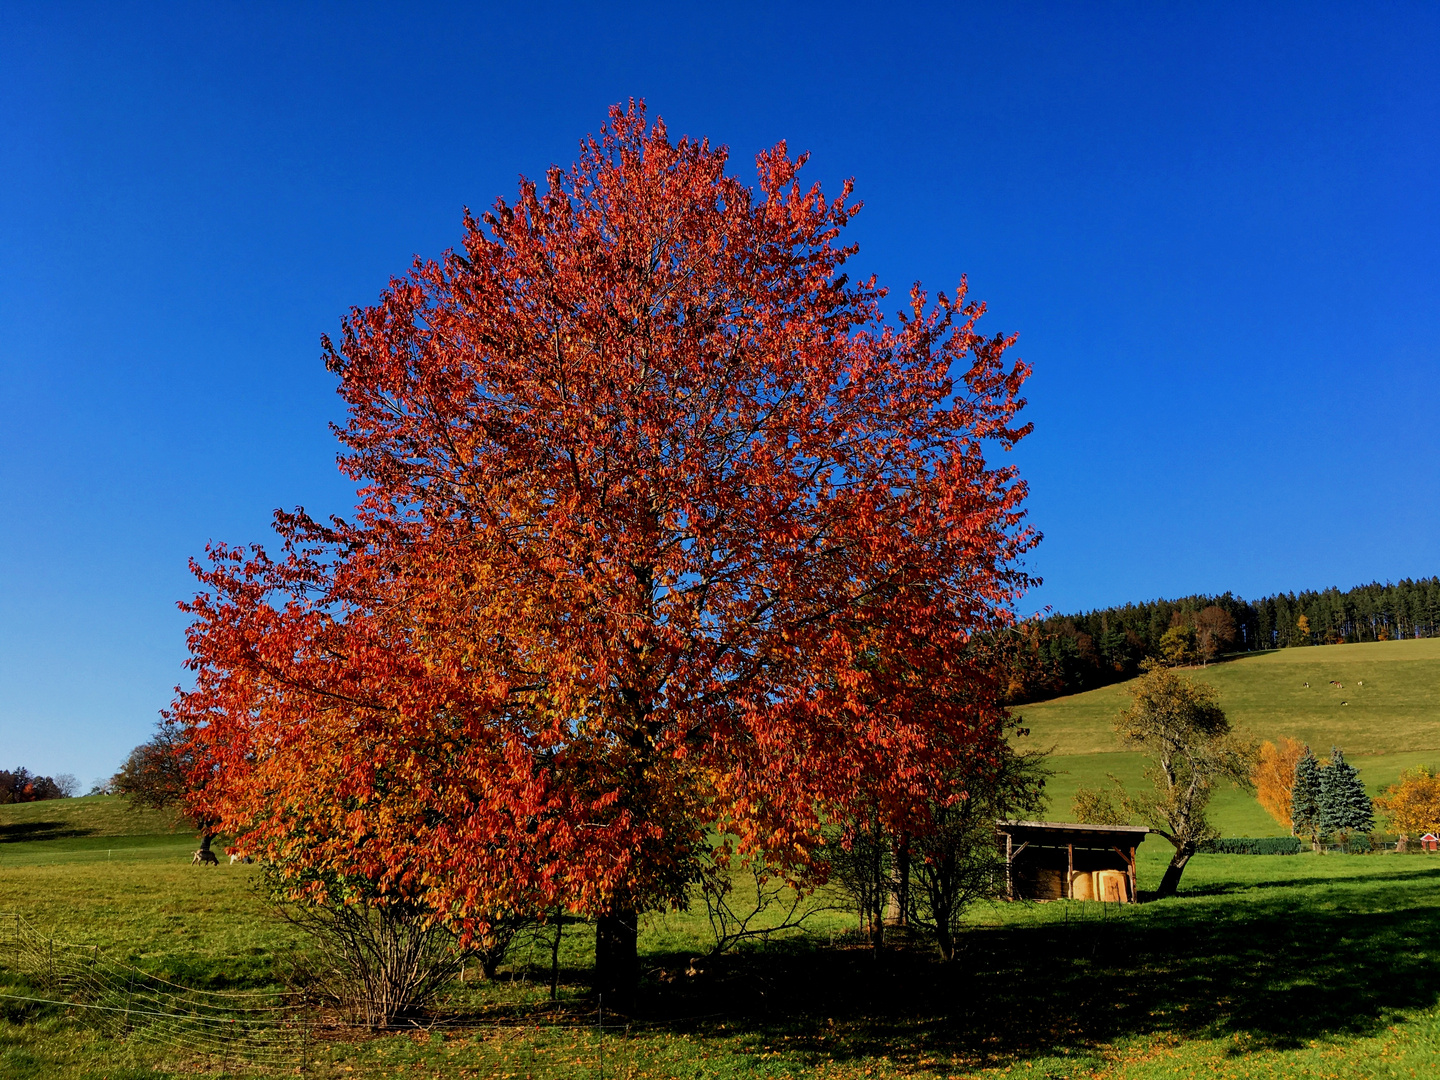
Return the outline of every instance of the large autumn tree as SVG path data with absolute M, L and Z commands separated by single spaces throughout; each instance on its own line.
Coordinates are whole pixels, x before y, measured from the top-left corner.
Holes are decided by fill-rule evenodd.
M 354 310 L 326 355 L 349 411 L 340 461 L 363 495 L 351 520 L 319 523 L 301 512 L 276 515 L 284 551 L 214 546 L 189 611 L 194 689 L 180 694 L 172 714 L 204 768 L 198 802 L 305 899 L 411 905 L 474 936 L 510 913 L 565 907 L 597 918 L 599 986 L 615 990 L 634 980 L 636 913 L 683 900 L 718 836 L 723 857 L 754 858 L 800 881 L 827 822 L 860 790 L 899 826 L 922 829 L 930 777 L 999 756 L 1003 711 L 970 639 L 1002 625 L 1026 580 L 1016 560 L 1035 538 L 1022 522 L 1023 482 L 985 456 L 1026 434 L 1016 417 L 1027 366 L 1005 358 L 1012 339 L 978 333 L 979 303 L 915 288 L 898 320 L 886 321 L 881 287 L 847 277 L 841 232 L 857 211 L 848 183 L 838 199 L 801 185 L 784 143 L 759 155 L 756 188 L 726 174 L 726 151 L 669 133 L 632 104 L 583 145 L 578 162 L 465 223 L 461 248 L 392 282 L 374 307 Z

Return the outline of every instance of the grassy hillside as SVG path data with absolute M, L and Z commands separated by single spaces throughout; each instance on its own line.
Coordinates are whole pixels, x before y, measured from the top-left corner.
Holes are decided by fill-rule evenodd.
M 1264 740 L 1287 736 L 1305 740 L 1324 759 L 1332 745 L 1340 745 L 1374 795 L 1394 781 L 1402 769 L 1421 764 L 1440 764 L 1440 638 L 1289 649 L 1240 658 L 1190 671 L 1193 676 L 1216 686 L 1222 707 L 1235 725 Z M 1104 784 L 1109 772 L 1130 783 L 1140 781 L 1145 759 L 1122 750 L 1111 728 L 1113 717 L 1130 703 L 1126 683 L 1019 708 L 1031 735 L 1024 741 L 1032 747 L 1054 748 L 1051 816 L 1066 818 L 1076 786 Z M 1211 807 L 1216 822 L 1228 835 L 1271 835 L 1283 832 L 1249 795 L 1227 789 L 1218 792 Z
M 180 836 L 189 832 L 182 826 L 177 832 L 175 816 L 132 807 L 127 800 L 116 796 L 88 796 L 78 798 L 0 805 L 0 845 L 22 841 L 170 835 Z

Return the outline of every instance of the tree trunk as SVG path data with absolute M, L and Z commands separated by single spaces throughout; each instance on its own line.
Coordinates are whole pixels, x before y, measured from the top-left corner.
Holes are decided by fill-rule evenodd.
M 954 910 L 948 902 L 948 893 L 934 887 L 933 880 L 928 892 L 934 925 L 936 941 L 943 960 L 948 963 L 954 959 L 956 951 L 956 937 L 954 929 L 955 923 L 953 919 Z
M 954 937 L 946 921 L 937 920 L 936 929 L 936 941 L 943 961 L 947 963 L 953 961 L 955 954 L 955 942 Z
M 211 850 L 211 846 L 216 834 L 207 830 L 201 833 L 201 843 L 200 850 L 208 855 Z
M 1195 852 L 1197 846 L 1192 842 L 1186 842 L 1176 846 L 1176 851 L 1163 876 L 1156 895 L 1156 899 L 1164 899 L 1176 895 L 1181 877 L 1188 862 Z
M 901 833 L 899 840 L 896 861 L 896 879 L 897 883 L 896 896 L 898 910 L 896 924 L 901 927 L 909 926 L 911 860 L 910 839 L 908 833 Z
M 871 892 L 872 902 L 870 937 L 872 950 L 877 956 L 884 945 L 884 915 L 890 893 L 884 874 L 884 848 L 877 828 L 873 852 Z
M 638 983 L 639 973 L 637 944 L 638 934 L 638 914 L 632 910 L 616 908 L 596 919 L 595 989 L 611 1008 L 624 1011 L 631 1006 Z
M 558 963 L 564 917 L 563 912 L 557 909 L 555 916 L 555 930 L 552 947 L 549 995 L 551 1001 L 558 1001 Z

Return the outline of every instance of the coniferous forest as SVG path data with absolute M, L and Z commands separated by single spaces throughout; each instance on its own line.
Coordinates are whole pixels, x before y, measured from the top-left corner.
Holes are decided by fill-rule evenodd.
M 1132 678 L 1146 657 L 1177 663 L 1204 663 L 1226 654 L 1290 647 L 1435 636 L 1440 628 L 1440 576 L 1385 584 L 1373 583 L 1342 591 L 1337 588 L 1276 594 L 1249 601 L 1229 593 L 1157 600 L 1028 621 L 1016 630 L 1008 700 L 1016 704 L 1071 694 Z

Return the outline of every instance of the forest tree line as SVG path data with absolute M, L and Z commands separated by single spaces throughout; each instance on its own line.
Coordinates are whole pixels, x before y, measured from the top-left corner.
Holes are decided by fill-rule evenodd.
M 78 783 L 71 774 L 59 774 L 54 777 L 35 775 L 22 766 L 12 770 L 0 770 L 0 804 L 28 802 L 71 797 L 77 793 Z
M 1158 600 L 1032 620 L 1016 628 L 1007 699 L 1015 705 L 1075 693 L 1134 677 L 1147 657 L 1173 663 L 1205 663 L 1227 654 L 1291 647 L 1436 636 L 1440 623 L 1440 576 L 1382 584 L 1373 583 L 1342 591 L 1337 588 L 1277 594 L 1249 601 L 1229 593 Z

